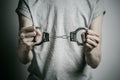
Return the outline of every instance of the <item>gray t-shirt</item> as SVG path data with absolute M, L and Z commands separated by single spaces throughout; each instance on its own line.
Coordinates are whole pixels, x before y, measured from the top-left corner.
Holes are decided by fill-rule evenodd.
M 34 57 L 32 61 L 30 66 L 29 66 L 28 70 L 30 73 L 28 80 L 91 80 L 92 76 L 91 75 L 91 67 L 88 66 L 85 61 L 85 56 L 82 50 L 83 48 L 83 46 L 79 46 L 77 43 L 73 42 L 70 41 L 69 38 L 66 38 L 60 37 L 65 35 L 69 36 L 71 34 L 69 33 L 76 30 L 76 29 L 80 27 L 85 28 L 89 28 L 89 26 L 92 20 L 98 16 L 103 14 L 105 10 L 104 9 L 103 4 L 103 0 L 20 0 L 19 3 L 17 10 L 16 10 L 18 14 L 25 16 L 33 21 L 33 25 L 36 26 L 40 27 L 40 30 L 43 32 L 47 32 L 51 37 L 49 41 L 33 47 L 33 51 Z

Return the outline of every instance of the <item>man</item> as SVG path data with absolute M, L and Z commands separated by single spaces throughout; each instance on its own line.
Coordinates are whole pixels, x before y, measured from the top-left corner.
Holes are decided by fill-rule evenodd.
M 101 58 L 101 51 L 100 53 L 101 45 L 101 37 L 102 23 L 104 11 L 103 2 L 102 0 L 20 0 L 19 3 L 17 10 L 16 10 L 19 16 L 20 27 L 19 30 L 20 39 L 19 42 L 18 55 L 21 62 L 25 64 L 31 62 L 30 66 L 29 66 L 28 70 L 30 73 L 27 80 L 90 80 L 92 79 L 91 68 L 95 68 L 99 65 Z M 77 31 L 79 29 L 86 29 L 84 30 L 86 31 L 79 35 L 81 35 L 83 43 L 83 45 L 79 45 L 73 41 L 69 38 L 71 38 L 71 32 Z M 43 34 L 46 33 L 48 34 Z

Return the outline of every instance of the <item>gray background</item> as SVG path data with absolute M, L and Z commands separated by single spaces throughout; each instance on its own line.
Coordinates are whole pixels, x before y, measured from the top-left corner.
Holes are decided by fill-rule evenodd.
M 18 60 L 16 52 L 17 48 L 17 44 L 18 36 L 17 37 L 18 29 L 18 20 L 17 15 L 15 12 L 18 2 L 18 0 L 1 0 L 0 3 L 0 40 L 0 77 L 1 75 L 0 80 L 6 80 L 4 79 L 15 80 L 25 80 L 28 74 L 27 69 L 28 65 L 24 66 L 26 65 L 21 64 Z M 120 64 L 119 59 L 120 61 L 120 31 L 119 33 L 120 27 L 119 25 L 120 21 L 120 0 L 104 0 L 105 2 L 105 7 L 107 12 L 105 16 L 104 17 L 103 27 L 102 52 L 102 60 L 98 68 L 94 70 L 93 71 L 94 79 L 92 80 L 120 80 Z

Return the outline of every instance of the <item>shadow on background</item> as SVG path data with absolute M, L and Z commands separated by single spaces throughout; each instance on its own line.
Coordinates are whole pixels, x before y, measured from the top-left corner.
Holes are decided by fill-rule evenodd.
M 0 3 L 0 9 L 1 7 L 0 16 L 0 25 L 1 23 L 0 28 L 0 80 L 25 80 L 27 76 L 26 67 L 27 66 L 22 65 L 19 61 L 17 57 L 16 50 L 17 52 L 17 44 L 18 36 L 17 38 L 18 34 L 18 21 L 17 14 L 15 12 L 16 6 L 17 8 L 18 0 L 1 0 Z

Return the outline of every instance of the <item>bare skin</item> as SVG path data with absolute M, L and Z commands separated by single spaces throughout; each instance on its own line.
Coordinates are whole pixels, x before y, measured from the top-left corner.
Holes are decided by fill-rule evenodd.
M 99 64 L 101 59 L 101 51 L 100 53 L 101 45 L 101 40 L 102 24 L 103 16 L 101 16 L 103 15 L 99 16 L 93 20 L 91 24 L 90 29 L 89 29 L 84 33 L 81 35 L 84 42 L 85 42 L 84 46 L 84 50 L 86 61 L 86 63 L 92 67 L 92 68 L 96 68 Z M 41 37 L 41 32 L 38 30 L 34 28 L 36 27 L 32 26 L 33 24 L 31 20 L 25 17 L 20 15 L 19 18 L 20 27 L 19 32 L 20 36 L 18 37 L 20 37 L 18 50 L 18 56 L 21 62 L 25 64 L 26 64 L 32 60 L 33 56 L 31 49 L 32 49 L 32 46 L 38 43 L 39 43 L 39 39 L 37 39 Z M 32 39 L 36 38 L 35 39 L 35 40 Z
M 90 29 L 89 29 L 84 33 L 81 35 L 84 42 L 85 42 L 84 47 L 85 58 L 88 65 L 89 65 L 93 68 L 95 68 L 99 65 L 101 58 L 101 45 L 102 31 L 102 27 L 103 15 L 99 16 L 93 20 L 91 24 Z
M 25 17 L 20 15 L 19 18 L 19 26 L 20 24 L 19 31 L 19 39 L 18 52 L 18 56 L 20 61 L 24 64 L 26 64 L 32 60 L 33 56 L 31 49 L 32 49 L 32 46 L 38 43 L 39 43 L 39 39 L 41 35 L 41 32 L 33 26 L 31 25 L 33 25 L 31 20 Z

